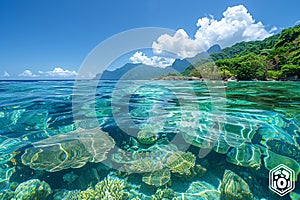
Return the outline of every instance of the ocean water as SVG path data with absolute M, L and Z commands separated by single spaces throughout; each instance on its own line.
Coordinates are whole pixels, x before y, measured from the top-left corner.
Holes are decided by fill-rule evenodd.
M 300 95 L 300 82 L 239 82 L 159 81 L 0 81 L 0 199 L 30 199 L 29 196 L 39 195 L 38 199 L 145 199 L 230 199 L 231 192 L 236 199 L 245 199 L 248 195 L 255 199 L 286 199 L 295 198 L 300 189 L 297 180 L 300 158 Z M 269 172 L 279 164 L 285 164 L 295 172 L 295 191 L 282 197 L 269 189 Z M 121 193 L 109 198 L 104 196 L 109 193 L 104 189 L 97 191 L 104 194 L 100 197 L 82 197 L 87 188 L 96 191 L 95 183 L 104 184 L 103 180 L 121 181 L 124 187 L 118 186 Z M 41 190 L 36 186 L 43 183 L 48 185 Z M 234 176 L 224 176 L 228 169 Z M 232 186 L 226 178 L 232 180 L 237 186 Z

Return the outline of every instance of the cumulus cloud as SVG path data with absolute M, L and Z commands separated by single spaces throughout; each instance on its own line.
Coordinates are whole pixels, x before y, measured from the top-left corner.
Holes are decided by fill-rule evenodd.
M 176 60 L 172 58 L 168 58 L 156 56 L 148 57 L 145 53 L 138 51 L 134 54 L 134 55 L 130 57 L 131 62 L 137 64 L 137 63 L 141 63 L 147 65 L 164 68 L 168 66 L 172 65 L 172 63 Z
M 29 70 L 23 70 L 25 71 L 17 76 L 26 77 L 36 77 L 39 75 L 34 74 Z
M 56 68 L 55 68 L 51 71 L 45 71 L 47 72 L 39 71 L 40 74 L 43 74 L 47 76 L 56 77 L 71 77 L 76 76 L 79 74 L 75 71 L 72 71 L 63 69 L 63 68 L 58 67 Z
M 223 17 L 219 20 L 215 20 L 213 16 L 205 17 L 198 19 L 197 24 L 198 29 L 195 34 L 193 38 L 189 37 L 187 33 L 182 29 L 177 30 L 175 34 L 172 36 L 166 34 L 159 37 L 152 45 L 156 53 L 160 53 L 163 49 L 164 50 L 170 51 L 175 53 L 182 58 L 187 57 L 192 57 L 215 44 L 219 44 L 223 48 L 230 46 L 238 42 L 244 41 L 261 40 L 266 38 L 272 35 L 272 33 L 275 29 L 274 27 L 269 31 L 266 30 L 262 22 L 256 22 L 248 11 L 246 7 L 242 5 L 232 7 L 228 7 L 223 13 Z
M 6 77 L 10 77 L 10 74 L 6 71 L 5 70 L 3 76 Z
M 300 20 L 296 21 L 294 25 L 299 25 L 300 24 Z
M 159 54 L 163 51 L 168 51 L 172 53 L 176 53 L 178 56 L 183 58 L 188 57 L 193 57 L 197 52 L 204 51 L 201 47 L 201 43 L 200 43 L 195 40 L 191 39 L 188 35 L 185 30 L 181 29 L 180 29 L 176 31 L 176 33 L 172 36 L 165 34 L 159 37 L 156 42 L 153 42 L 152 47 L 154 50 L 154 52 Z

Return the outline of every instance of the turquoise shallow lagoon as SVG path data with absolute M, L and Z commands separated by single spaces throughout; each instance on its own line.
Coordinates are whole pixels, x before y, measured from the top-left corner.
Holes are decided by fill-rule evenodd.
M 215 82 L 181 81 L 129 81 L 119 82 L 102 80 L 100 82 L 90 81 L 0 81 L 0 199 L 291 199 L 299 199 L 300 190 L 297 177 L 300 171 L 300 82 L 231 82 L 227 83 Z M 280 164 L 284 164 L 294 171 L 295 190 L 281 197 L 269 189 L 269 171 Z

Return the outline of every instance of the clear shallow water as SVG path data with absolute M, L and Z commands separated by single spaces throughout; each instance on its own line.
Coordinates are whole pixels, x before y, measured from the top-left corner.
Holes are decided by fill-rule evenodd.
M 6 166 L 17 152 L 21 153 L 33 143 L 60 134 L 64 134 L 74 130 L 78 127 L 86 129 L 100 127 L 116 141 L 116 148 L 124 149 L 132 147 L 131 138 L 135 138 L 141 129 L 150 130 L 158 141 L 166 138 L 183 151 L 193 151 L 192 143 L 197 147 L 206 147 L 206 143 L 218 141 L 219 135 L 229 142 L 231 148 L 246 142 L 258 144 L 264 144 L 264 140 L 271 138 L 277 138 L 282 139 L 299 148 L 300 120 L 300 82 L 236 82 L 223 84 L 219 83 L 208 83 L 172 81 L 126 82 L 121 84 L 112 81 L 92 82 L 81 81 L 74 85 L 74 81 L 37 81 L 33 82 L 9 81 L 0 81 L 0 163 L 3 169 L 0 175 L 3 189 L 7 186 L 9 170 L 12 165 Z M 210 154 L 206 158 L 209 162 L 214 163 L 212 155 L 221 156 L 226 156 L 226 152 L 221 154 L 209 150 Z M 228 165 L 223 157 L 218 162 Z M 112 168 L 116 168 L 109 160 L 108 163 Z M 52 180 L 51 186 L 55 187 L 56 182 Z M 140 143 L 139 148 L 148 148 Z M 25 176 L 27 180 L 31 178 L 30 174 Z M 257 136 L 249 139 L 248 135 Z M 57 188 L 64 187 L 58 183 Z M 18 181 L 18 177 L 14 177 L 14 181 Z M 233 169 L 238 166 L 230 165 Z M 248 168 L 240 167 L 246 171 Z M 263 186 L 267 190 L 267 184 Z M 214 147 L 209 145 L 210 150 Z M 20 182 L 25 180 L 20 178 Z M 16 161 L 18 166 L 20 162 Z

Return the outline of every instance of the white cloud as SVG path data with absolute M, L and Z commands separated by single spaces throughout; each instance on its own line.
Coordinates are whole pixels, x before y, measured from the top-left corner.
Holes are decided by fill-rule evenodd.
M 195 34 L 193 39 L 182 29 L 177 30 L 177 32 L 172 36 L 166 34 L 159 37 L 156 42 L 153 42 L 152 46 L 155 50 L 156 53 L 160 53 L 162 49 L 163 50 L 171 51 L 181 57 L 192 57 L 215 44 L 219 44 L 223 48 L 230 46 L 238 42 L 244 41 L 261 40 L 272 35 L 272 32 L 275 30 L 274 27 L 269 31 L 266 30 L 262 22 L 256 22 L 246 8 L 242 5 L 232 7 L 228 7 L 226 11 L 223 14 L 223 18 L 219 20 L 214 19 L 213 16 L 205 17 L 198 19 L 197 24 L 198 29 Z
M 55 68 L 51 71 L 47 71 L 45 72 L 41 71 L 37 71 L 41 74 L 43 74 L 47 76 L 56 77 L 69 77 L 76 76 L 79 74 L 75 71 L 72 71 L 63 69 L 63 68 L 58 67 L 56 68 Z
M 17 76 L 28 77 L 36 77 L 39 75 L 34 74 L 29 70 L 23 70 L 25 71 Z
M 299 25 L 300 24 L 300 20 L 296 21 L 294 25 Z
M 147 65 L 164 68 L 168 66 L 172 65 L 172 63 L 176 60 L 172 58 L 168 58 L 156 56 L 148 57 L 145 53 L 137 51 L 134 55 L 130 57 L 131 62 L 137 64 L 137 63 L 141 63 Z
M 201 44 L 199 43 L 195 40 L 191 39 L 188 35 L 183 29 L 178 29 L 174 35 L 175 36 L 171 36 L 167 34 L 165 34 L 159 37 L 156 42 L 153 42 L 152 47 L 153 48 L 155 53 L 160 53 L 163 51 L 168 51 L 172 53 L 176 53 L 178 56 L 183 58 L 186 57 L 192 57 L 198 52 L 201 50 L 203 51 L 201 47 Z
M 6 71 L 5 70 L 3 76 L 6 77 L 10 77 L 10 74 Z

